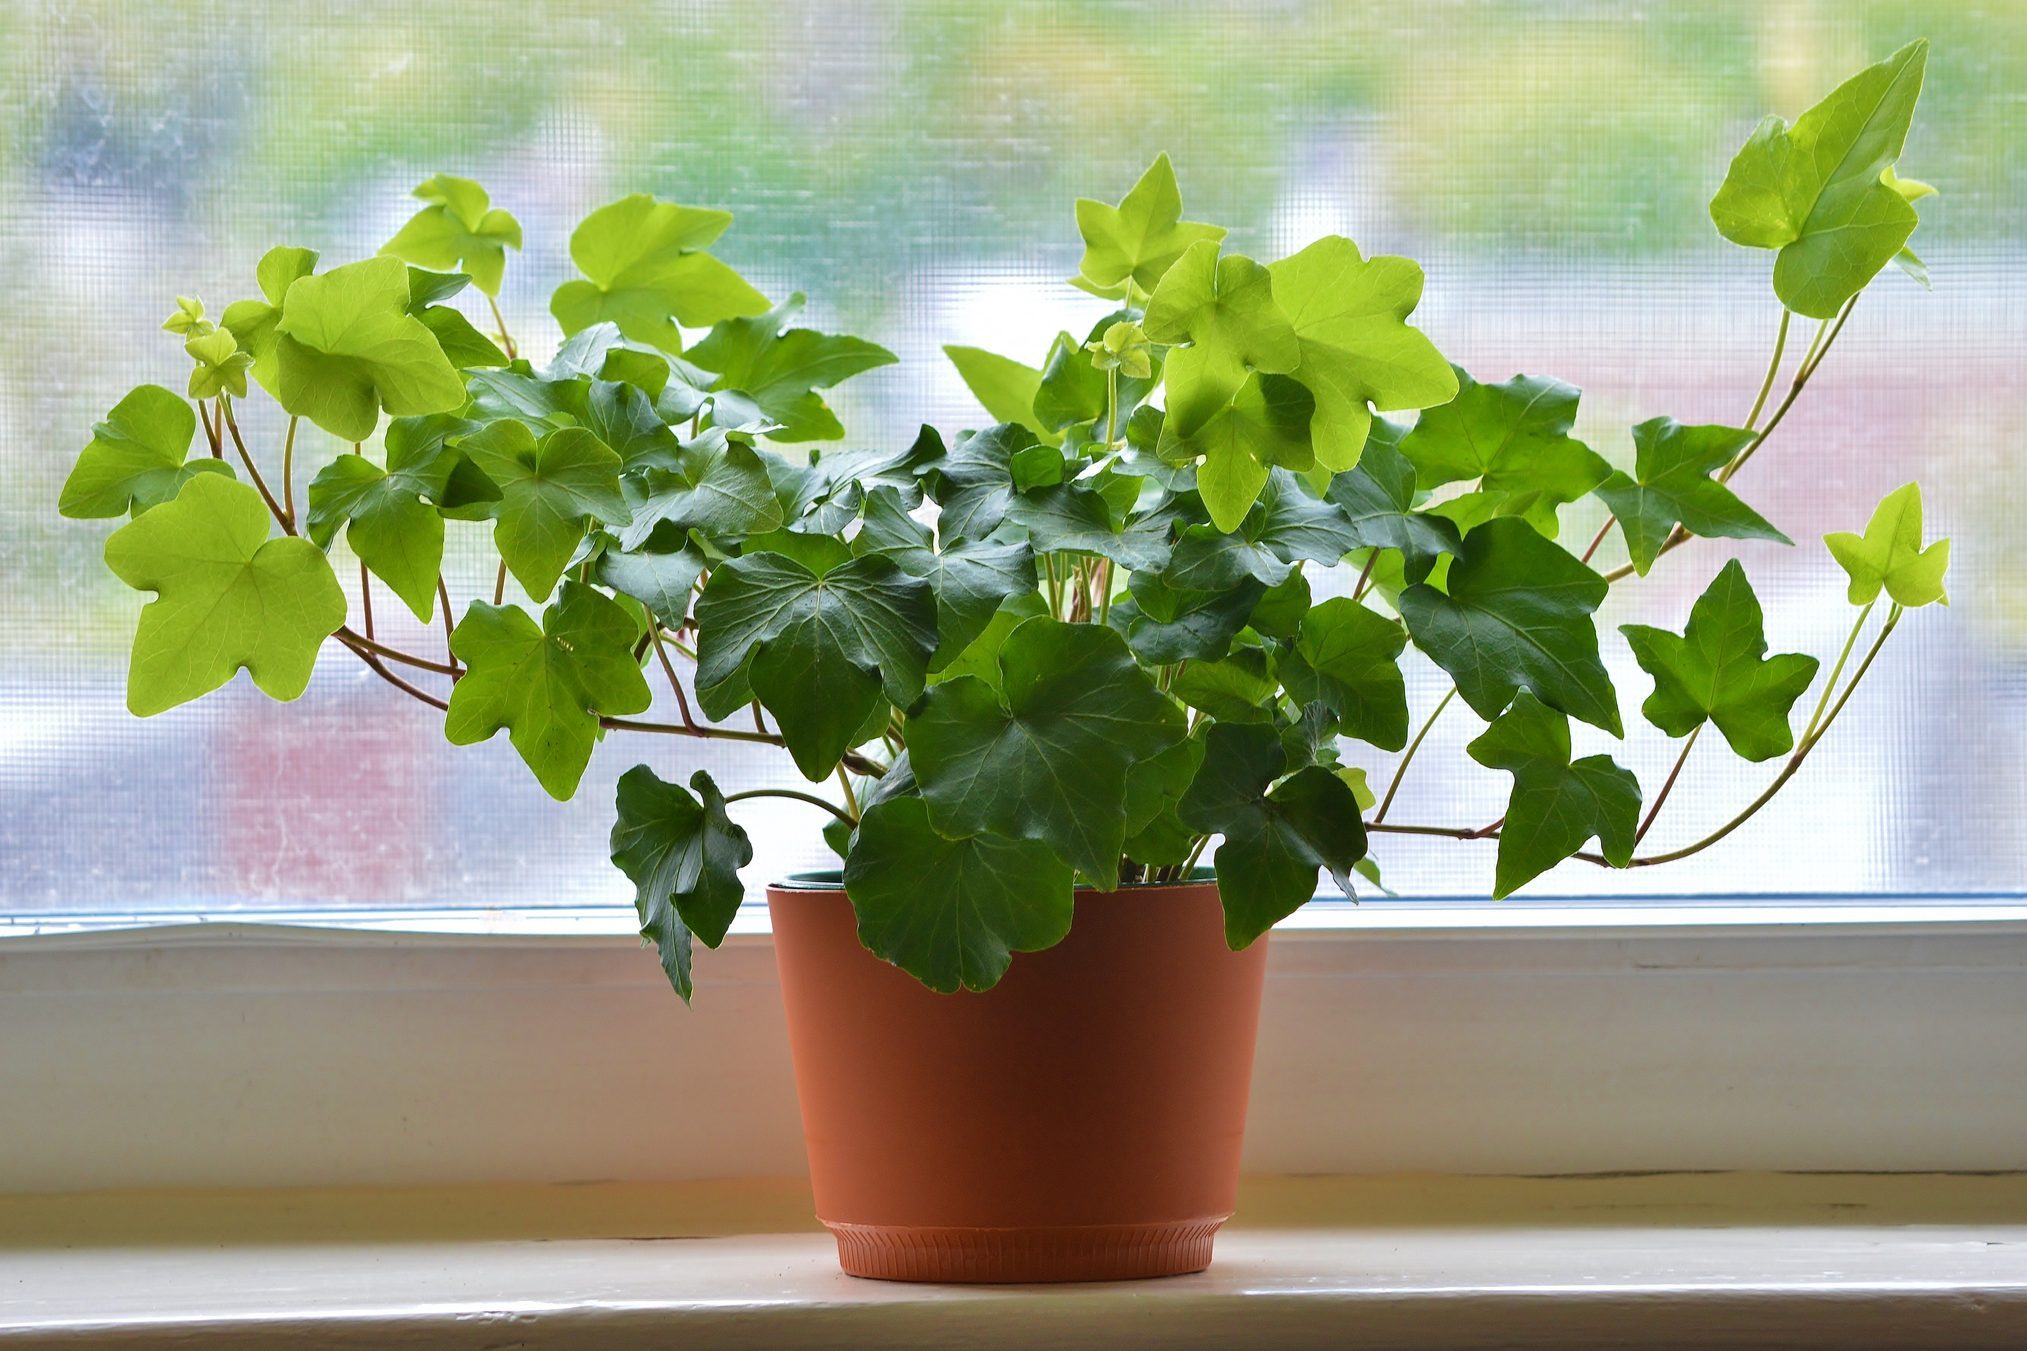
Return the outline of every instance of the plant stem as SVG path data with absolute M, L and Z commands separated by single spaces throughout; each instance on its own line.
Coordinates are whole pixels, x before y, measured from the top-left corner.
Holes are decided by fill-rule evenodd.
M 282 468 L 284 511 L 287 525 L 292 529 L 296 521 L 296 515 L 292 484 L 294 443 L 299 417 L 292 415 L 286 432 Z M 355 454 L 360 450 L 355 442 Z
M 1197 864 L 1210 839 L 1209 834 L 1199 837 L 1189 856 L 1181 866 L 1176 875 L 1177 880 L 1186 879 Z
M 276 500 L 258 470 L 244 442 L 232 413 L 228 396 L 221 393 L 218 398 L 220 416 L 230 433 L 231 438 L 253 482 L 273 516 L 287 535 L 297 534 L 293 519 Z
M 1394 774 L 1387 791 L 1372 821 L 1374 825 L 1383 821 L 1400 787 L 1409 766 L 1440 715 L 1458 693 L 1458 689 L 1454 684 L 1430 713 L 1406 751 Z
M 1043 559 L 1050 599 L 1050 614 L 1052 618 L 1060 618 L 1062 595 L 1055 563 L 1055 555 L 1044 553 Z
M 1362 599 L 1366 591 L 1381 550 L 1375 546 L 1369 550 L 1368 557 L 1351 593 L 1351 599 L 1356 602 Z
M 1839 678 L 1855 645 L 1856 640 L 1877 601 L 1875 596 L 1859 613 L 1843 645 L 1800 741 L 1805 745 L 1814 735 L 1832 696 Z
M 359 565 L 363 618 L 366 637 L 370 641 L 374 634 L 374 624 L 371 598 L 369 573 L 363 559 Z
M 386 667 L 374 653 L 362 646 L 356 636 L 350 634 L 349 630 L 341 629 L 333 635 L 377 674 L 412 697 L 441 711 L 449 709 L 447 701 L 425 691 L 396 675 Z
M 359 634 L 348 626 L 341 626 L 334 635 L 351 645 L 383 658 L 416 668 L 454 677 L 462 673 L 462 668 L 454 664 L 439 663 L 381 643 L 371 637 Z
M 1107 557 L 1100 566 L 1101 583 L 1100 600 L 1097 621 L 1100 626 L 1105 626 L 1109 621 L 1109 611 L 1112 598 L 1113 580 L 1113 561 Z
M 850 783 L 849 775 L 841 762 L 837 769 L 836 774 L 851 820 L 855 823 L 859 820 L 862 814 L 858 801 Z
M 1772 356 L 1763 381 L 1744 427 L 1749 430 L 1755 426 L 1768 398 L 1778 373 L 1790 327 L 1792 312 L 1783 306 L 1782 315 Z
M 1115 449 L 1117 437 L 1118 387 L 1119 372 L 1116 365 L 1107 370 L 1108 388 L 1107 397 L 1105 450 L 1108 455 Z
M 697 726 L 692 715 L 684 690 L 662 640 L 659 623 L 650 624 L 649 632 L 654 648 L 676 699 L 684 726 L 693 728 Z
M 507 568 L 504 558 L 500 564 L 496 576 L 496 580 L 492 603 L 497 607 L 503 603 L 504 593 L 507 577 Z
M 440 572 L 437 581 L 437 590 L 445 634 L 447 660 L 452 668 L 451 674 L 454 681 L 462 676 L 463 670 L 459 664 L 452 646 L 454 634 L 450 599 L 444 577 Z
M 1615 515 L 1609 515 L 1580 558 L 1579 562 L 1587 565 L 1607 536 L 1617 519 Z
M 517 356 L 516 346 L 508 331 L 503 315 L 495 297 L 488 295 L 487 300 L 497 327 L 503 350 L 510 361 L 514 360 Z
M 848 824 L 857 825 L 856 819 L 837 806 L 815 795 L 791 789 L 762 788 L 742 791 L 728 795 L 723 799 L 727 804 L 762 797 L 775 797 L 793 800 L 822 808 Z
M 1705 724 L 1701 724 L 1692 729 L 1663 785 L 1637 829 L 1634 840 L 1636 846 L 1644 839 L 1673 789 L 1691 751 Z
M 210 448 L 213 459 L 223 459 L 222 437 L 209 412 L 207 404 L 201 398 L 196 405 Z

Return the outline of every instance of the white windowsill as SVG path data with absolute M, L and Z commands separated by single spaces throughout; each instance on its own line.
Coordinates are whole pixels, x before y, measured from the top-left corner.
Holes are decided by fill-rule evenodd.
M 301 1342 L 367 1346 L 684 1347 L 1096 1345 L 1126 1347 L 1560 1345 L 2019 1346 L 2027 1333 L 2027 1178 L 1702 1175 L 1583 1179 L 1420 1178 L 1252 1179 L 1208 1273 L 1162 1281 L 1062 1287 L 912 1287 L 843 1277 L 796 1184 L 712 1184 L 375 1192 L 61 1197 L 0 1199 L 0 1339 L 13 1344 L 268 1346 Z

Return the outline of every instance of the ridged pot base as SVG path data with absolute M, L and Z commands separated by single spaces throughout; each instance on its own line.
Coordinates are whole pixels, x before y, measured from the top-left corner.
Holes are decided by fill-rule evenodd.
M 1025 1283 L 1122 1280 L 1188 1274 L 1204 1270 L 1211 1263 L 1214 1234 L 1228 1216 L 1173 1223 L 1041 1227 L 1012 1229 L 827 1224 L 837 1242 L 841 1269 L 853 1276 L 899 1281 L 985 1283 Z

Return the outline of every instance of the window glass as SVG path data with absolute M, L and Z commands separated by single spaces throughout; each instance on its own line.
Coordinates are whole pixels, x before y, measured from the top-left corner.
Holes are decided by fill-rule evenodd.
M 1275 257 L 1330 231 L 1422 262 L 1428 285 L 1417 323 L 1480 379 L 1553 374 L 1585 390 L 1577 433 L 1618 464 L 1630 462 L 1629 424 L 1653 415 L 1737 423 L 1751 404 L 1778 319 L 1766 258 L 1723 242 L 1705 212 L 1730 155 L 1766 110 L 1794 115 L 1850 72 L 1925 32 L 1936 44 L 1904 170 L 1939 187 L 1917 236 L 1935 291 L 1889 272 L 1866 293 L 1821 377 L 1738 485 L 1799 547 L 1698 540 L 1616 594 L 1600 617 L 1631 735 L 1611 752 L 1656 787 L 1676 747 L 1636 717 L 1648 686 L 1611 627 L 1636 620 L 1678 628 L 1723 560 L 1742 557 L 1767 608 L 1771 644 L 1832 658 L 1850 617 L 1822 533 L 1859 527 L 1885 491 L 1919 475 L 1934 533 L 1956 536 L 1950 607 L 1911 614 L 1835 732 L 1784 796 L 1721 849 L 1679 866 L 1623 875 L 1567 864 L 1536 893 L 1956 893 L 2018 890 L 2027 858 L 2027 609 L 2015 541 L 2024 510 L 2027 152 L 2017 92 L 2027 85 L 2027 9 L 1859 3 L 1635 7 L 1600 3 L 978 4 L 963 0 L 516 7 L 466 0 L 287 7 L 83 1 L 13 8 L 0 22 L 0 253 L 9 282 L 0 392 L 0 911 L 210 910 L 260 906 L 585 904 L 628 894 L 605 858 L 615 777 L 642 758 L 670 779 L 702 766 L 728 788 L 799 781 L 785 756 L 660 738 L 608 739 L 571 804 L 552 803 L 504 742 L 452 749 L 435 714 L 400 697 L 334 645 L 300 704 L 273 705 L 245 683 L 143 723 L 123 710 L 124 661 L 140 601 L 101 567 L 102 525 L 58 520 L 56 492 L 91 426 L 134 384 L 183 382 L 184 358 L 158 326 L 178 293 L 221 307 L 252 291 L 252 263 L 271 242 L 303 243 L 337 260 L 370 255 L 413 209 L 408 189 L 437 170 L 477 177 L 524 222 L 529 248 L 510 259 L 502 305 L 533 356 L 554 345 L 546 298 L 569 273 L 568 229 L 589 208 L 633 190 L 739 213 L 720 251 L 772 295 L 808 290 L 814 319 L 892 346 L 903 364 L 852 381 L 833 400 L 857 442 L 895 444 L 926 420 L 951 431 L 981 416 L 938 349 L 967 342 L 1035 361 L 1059 326 L 1081 330 L 1101 308 L 1063 283 L 1079 257 L 1071 200 L 1122 193 L 1157 150 L 1174 157 L 1191 217 L 1229 223 L 1237 247 Z M 1480 725 L 1459 703 L 1439 721 L 1389 819 L 1468 826 L 1499 815 L 1507 781 L 1461 755 Z M 1652 842 L 1692 839 L 1759 791 L 1777 766 L 1740 764 L 1712 737 L 1694 755 Z M 1385 838 L 1376 849 L 1389 884 L 1406 895 L 1484 895 L 1493 846 Z M 748 882 L 827 861 L 813 811 L 770 801 L 745 816 L 758 851 Z M 457 607 L 490 590 L 476 526 L 453 527 L 449 582 Z M 1409 669 L 1418 718 L 1448 686 L 1426 663 Z M 1594 502 L 1564 517 L 1579 546 L 1603 519 Z M 382 591 L 382 624 L 433 651 L 409 622 Z M 279 437 L 271 404 L 254 399 L 248 433 Z M 1394 757 L 1349 747 L 1382 786 Z M 305 428 L 311 468 L 340 447 Z

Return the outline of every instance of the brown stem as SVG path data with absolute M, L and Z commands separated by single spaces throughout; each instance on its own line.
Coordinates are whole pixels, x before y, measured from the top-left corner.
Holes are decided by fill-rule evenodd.
M 374 634 L 374 623 L 371 596 L 369 571 L 362 559 L 359 565 L 364 628 L 367 639 L 371 640 Z
M 497 607 L 503 603 L 504 593 L 507 577 L 507 568 L 504 558 L 499 565 L 492 603 Z
M 448 702 L 415 686 L 388 669 L 375 654 L 359 644 L 355 636 L 342 629 L 334 635 L 371 669 L 387 681 L 416 699 L 439 710 L 448 710 Z
M 697 727 L 680 680 L 661 637 L 659 624 L 651 624 L 649 634 L 669 684 L 676 698 L 683 724 L 687 728 Z
M 1351 593 L 1351 600 L 1356 601 L 1361 600 L 1369 583 L 1380 552 L 1379 548 L 1374 547 L 1369 550 L 1368 557 Z
M 447 661 L 450 667 L 450 673 L 453 680 L 460 678 L 464 669 L 459 665 L 453 647 L 454 627 L 452 622 L 451 603 L 444 578 L 440 572 L 437 582 L 437 590 L 445 634 Z
M 347 626 L 342 626 L 334 635 L 352 645 L 380 657 L 408 666 L 444 675 L 455 676 L 462 673 L 462 667 L 438 662 L 395 648 L 363 635 Z
M 1616 522 L 1616 515 L 1609 515 L 1578 561 L 1587 565 L 1595 554 Z
M 1636 846 L 1644 839 L 1669 796 L 1704 725 L 1700 724 L 1691 731 L 1662 787 L 1636 831 L 1634 842 Z
M 227 397 L 221 394 L 218 401 L 220 413 L 235 446 L 253 482 L 273 516 L 286 534 L 295 535 L 297 531 L 291 514 L 286 512 L 270 491 L 255 465 L 238 428 Z

